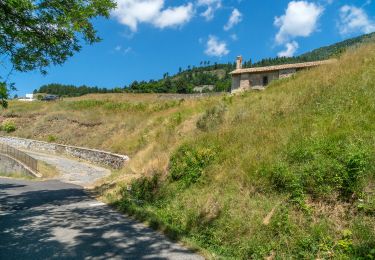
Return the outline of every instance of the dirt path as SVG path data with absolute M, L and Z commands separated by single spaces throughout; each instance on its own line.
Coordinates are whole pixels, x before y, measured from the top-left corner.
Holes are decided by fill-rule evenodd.
M 43 161 L 47 163 L 56 167 L 60 174 L 57 179 L 63 182 L 75 184 L 86 187 L 91 185 L 99 179 L 104 177 L 110 174 L 110 170 L 80 161 L 75 160 L 67 158 L 62 156 L 51 154 L 40 153 L 32 151 L 24 150 L 27 154 L 38 160 Z

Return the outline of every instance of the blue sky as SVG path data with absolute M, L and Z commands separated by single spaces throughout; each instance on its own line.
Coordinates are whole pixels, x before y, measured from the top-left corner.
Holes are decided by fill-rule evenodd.
M 118 6 L 113 12 L 110 19 L 98 19 L 93 21 L 103 42 L 90 46 L 84 46 L 82 50 L 63 65 L 49 68 L 47 76 L 41 76 L 39 72 L 13 73 L 10 80 L 16 84 L 18 95 L 24 95 L 44 84 L 55 83 L 96 86 L 109 88 L 127 85 L 135 80 L 160 79 L 165 72 L 176 73 L 179 67 L 185 68 L 189 65 L 199 65 L 200 61 L 223 62 L 234 62 L 236 56 L 241 54 L 246 60 L 250 58 L 254 61 L 267 57 L 297 55 L 318 47 L 328 45 L 347 38 L 375 31 L 375 3 L 369 0 L 357 1 L 323 0 L 317 1 L 251 0 L 117 0 Z

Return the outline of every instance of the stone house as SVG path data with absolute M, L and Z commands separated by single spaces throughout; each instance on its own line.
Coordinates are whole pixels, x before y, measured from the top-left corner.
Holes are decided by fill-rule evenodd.
M 236 70 L 231 72 L 232 78 L 231 92 L 234 93 L 253 89 L 262 90 L 272 81 L 278 79 L 286 78 L 291 76 L 297 72 L 301 70 L 319 66 L 325 64 L 332 63 L 333 60 L 329 60 L 309 62 L 290 64 L 286 64 L 273 66 L 261 67 L 246 68 L 242 68 L 242 57 L 238 55 L 236 63 Z

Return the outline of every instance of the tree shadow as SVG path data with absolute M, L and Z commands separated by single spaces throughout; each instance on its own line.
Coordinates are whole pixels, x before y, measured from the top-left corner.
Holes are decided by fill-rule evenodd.
M 81 187 L 56 181 L 38 182 L 33 182 L 0 179 L 0 190 L 0 259 L 132 259 L 202 259 L 190 251 L 170 241 L 164 236 L 131 219 L 126 218 L 109 207 L 91 199 Z

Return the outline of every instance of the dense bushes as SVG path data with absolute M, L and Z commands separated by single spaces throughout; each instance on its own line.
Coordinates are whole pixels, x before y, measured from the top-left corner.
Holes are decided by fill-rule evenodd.
M 157 189 L 159 181 L 159 174 L 155 174 L 151 177 L 143 177 L 135 180 L 131 183 L 131 187 L 129 191 L 131 195 L 132 198 L 137 200 L 140 201 L 151 201 L 154 197 L 154 195 L 157 191 Z M 125 191 L 128 192 L 128 190 Z
M 275 186 L 281 191 L 286 191 L 292 193 L 292 199 L 300 200 L 307 194 L 314 198 L 321 198 L 326 199 L 339 196 L 343 199 L 349 199 L 354 196 L 359 197 L 362 191 L 364 176 L 369 169 L 368 154 L 364 144 L 356 143 L 351 143 L 345 140 L 326 139 L 320 140 L 307 140 L 288 148 L 285 158 L 282 162 L 272 168 L 270 177 Z
M 187 185 L 197 182 L 204 170 L 215 158 L 215 153 L 213 149 L 207 148 L 197 148 L 186 145 L 183 145 L 172 155 L 170 163 L 170 177 L 172 181 L 178 181 L 180 180 Z
M 8 133 L 12 132 L 16 130 L 16 126 L 14 122 L 12 121 L 7 121 L 9 120 L 5 121 L 1 124 L 1 130 L 6 132 Z

